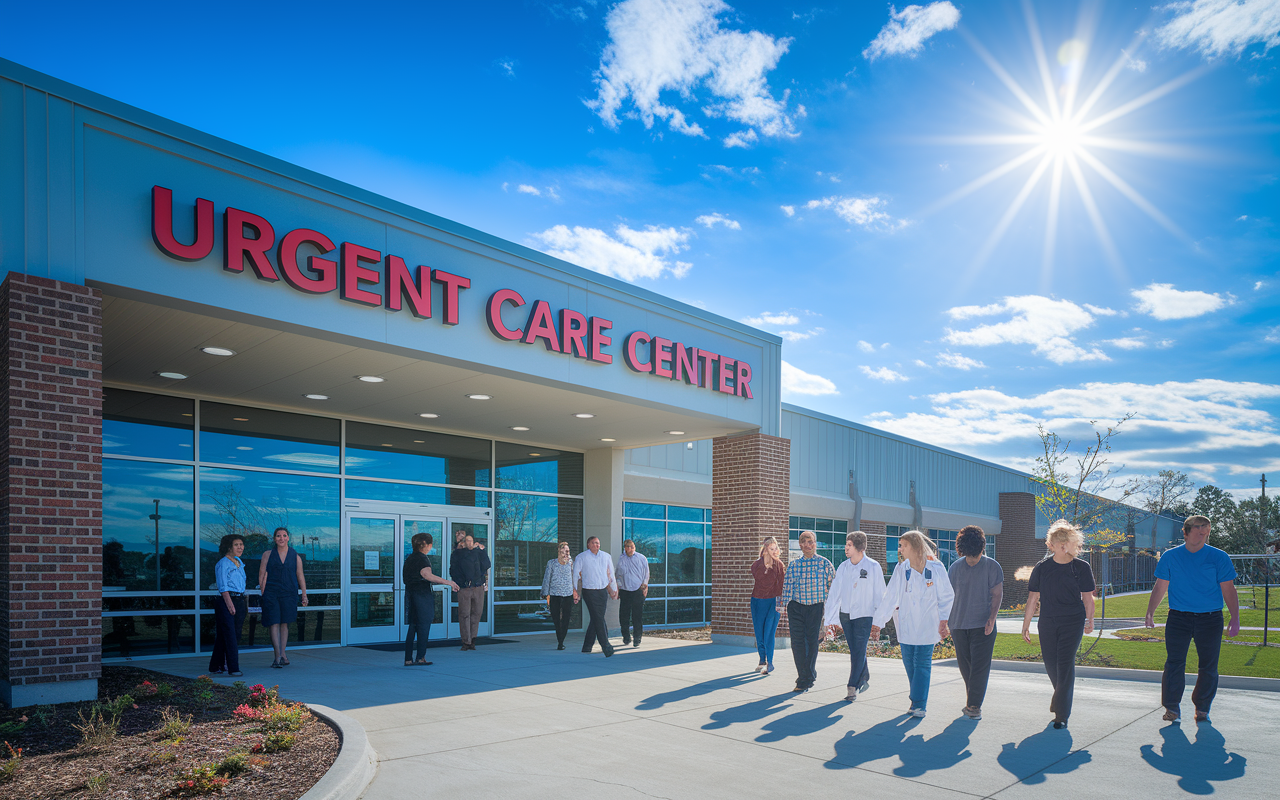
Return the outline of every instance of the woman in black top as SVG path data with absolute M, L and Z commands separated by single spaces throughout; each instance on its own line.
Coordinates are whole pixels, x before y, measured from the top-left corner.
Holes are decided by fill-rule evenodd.
M 408 625 L 404 651 L 405 665 L 431 665 L 424 659 L 430 627 L 434 620 L 434 600 L 431 588 L 432 583 L 447 585 L 456 591 L 458 587 L 453 581 L 434 575 L 428 557 L 433 547 L 433 537 L 428 533 L 418 533 L 411 538 L 413 553 L 406 558 L 402 570 L 402 577 L 405 588 L 406 616 Z M 415 634 L 417 638 L 417 660 L 411 660 Z
M 1076 557 L 1083 545 L 1083 536 L 1080 530 L 1064 520 L 1058 520 L 1049 529 L 1045 542 L 1053 556 L 1044 559 L 1032 569 L 1022 632 L 1025 641 L 1030 642 L 1029 625 L 1038 605 L 1039 609 L 1038 632 L 1043 662 L 1054 690 L 1050 711 L 1055 715 L 1053 727 L 1057 729 L 1065 728 L 1070 715 L 1073 697 L 1076 653 L 1084 634 L 1093 631 L 1095 583 L 1089 563 Z

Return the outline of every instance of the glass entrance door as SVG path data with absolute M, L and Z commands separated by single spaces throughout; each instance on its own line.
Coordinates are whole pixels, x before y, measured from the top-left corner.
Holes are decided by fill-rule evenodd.
M 448 521 L 448 547 L 454 547 L 460 534 L 472 536 L 475 546 L 485 548 L 492 563 L 493 557 L 493 548 L 490 536 L 490 523 L 486 521 L 477 521 L 450 517 Z M 489 610 L 492 596 L 492 568 L 488 577 L 489 591 L 485 595 L 482 607 L 482 615 L 477 636 L 490 636 L 492 626 Z M 448 639 L 460 638 L 458 599 L 454 593 L 449 592 Z M 436 564 L 433 557 L 433 571 Z M 433 639 L 435 636 L 435 628 L 433 627 Z

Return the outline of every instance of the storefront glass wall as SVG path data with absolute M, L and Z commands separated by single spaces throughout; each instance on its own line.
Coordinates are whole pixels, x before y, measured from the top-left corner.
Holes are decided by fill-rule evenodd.
M 103 451 L 103 658 L 189 653 L 211 649 L 213 637 L 214 569 L 222 536 L 234 532 L 244 537 L 248 587 L 256 587 L 258 566 L 275 527 L 288 527 L 293 548 L 302 556 L 310 601 L 290 635 L 294 645 L 339 643 L 344 612 L 350 615 L 349 625 L 374 624 L 392 604 L 355 611 L 342 609 L 341 554 L 342 497 L 360 498 L 490 508 L 496 452 L 499 487 L 514 490 L 499 493 L 497 542 L 490 544 L 494 565 L 495 633 L 543 629 L 544 611 L 537 596 L 547 551 L 563 538 L 578 552 L 582 536 L 582 455 L 577 453 L 539 451 L 528 446 L 353 421 L 344 422 L 330 418 L 110 388 L 104 391 Z M 270 647 L 257 614 L 251 614 L 241 634 L 243 648 Z
M 645 503 L 625 502 L 623 508 L 624 537 L 634 540 L 638 552 L 647 557 L 650 567 L 650 588 L 645 606 L 645 624 L 662 625 L 704 625 L 710 618 L 711 591 L 710 580 L 711 509 Z

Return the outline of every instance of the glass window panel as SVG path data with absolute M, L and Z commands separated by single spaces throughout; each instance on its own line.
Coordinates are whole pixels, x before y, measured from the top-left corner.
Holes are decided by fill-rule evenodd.
M 520 632 L 555 631 L 547 604 L 540 602 L 533 602 L 499 605 L 495 605 L 494 633 L 515 633 Z M 571 631 L 579 629 L 581 625 L 582 604 L 576 604 L 571 613 L 569 627 Z
M 216 462 L 280 469 L 338 473 L 339 464 L 339 420 L 320 417 L 203 401 L 200 405 L 200 455 L 203 462 Z
M 122 657 L 127 658 L 149 655 L 184 654 L 195 652 L 194 614 L 177 615 L 131 616 L 102 617 L 102 658 Z
M 795 516 L 789 516 L 789 528 L 795 530 L 799 530 L 799 518 Z
M 668 624 L 687 624 L 700 623 L 704 621 L 704 601 L 700 599 L 685 599 L 681 600 L 667 600 L 667 618 Z
M 670 586 L 667 593 L 668 597 L 678 598 L 679 597 L 703 597 L 706 586 L 699 584 L 700 585 L 682 586 Z
M 581 552 L 583 544 L 582 500 L 500 492 L 497 496 L 495 545 L 491 557 L 494 567 L 495 586 L 540 586 L 547 562 L 556 557 L 560 540 L 568 542 L 574 556 Z
M 645 556 L 649 563 L 651 584 L 666 582 L 665 564 L 666 545 L 665 538 L 665 523 L 654 520 L 624 520 L 623 524 L 625 537 L 634 540 L 637 552 Z
M 201 573 L 208 589 L 221 536 L 234 532 L 244 537 L 246 544 L 244 555 L 250 588 L 256 587 L 258 566 L 263 552 L 272 547 L 271 536 L 276 527 L 287 527 L 291 535 L 290 544 L 302 557 L 308 591 L 341 588 L 339 537 L 340 526 L 339 481 L 335 478 L 256 472 L 228 469 L 201 468 Z
M 358 422 L 346 422 L 345 474 L 467 486 L 486 487 L 490 485 L 491 445 L 489 440 Z
M 188 466 L 104 459 L 102 463 L 102 503 L 103 525 L 102 590 L 105 594 L 115 591 L 159 591 L 190 590 L 195 588 L 194 523 L 194 469 Z
M 840 533 L 847 534 L 848 532 L 848 520 L 835 520 L 834 525 L 835 531 Z
M 384 501 L 453 505 L 484 508 L 489 506 L 490 491 L 393 483 L 385 482 L 347 479 L 347 498 Z
M 899 537 L 896 535 L 886 535 L 886 561 L 888 568 L 885 575 L 886 579 L 890 577 L 892 572 L 898 561 L 898 543 Z
M 651 583 L 646 601 L 652 600 L 656 598 L 662 598 L 666 596 L 666 588 L 663 586 L 656 586 Z
M 352 585 L 371 584 L 388 584 L 394 582 L 396 520 L 392 518 L 368 518 L 352 517 L 349 521 L 349 547 L 350 581 Z
M 355 628 L 390 626 L 395 625 L 394 609 L 395 611 L 394 592 L 380 592 L 352 591 L 349 596 L 348 612 L 350 621 L 350 627 Z
M 667 562 L 667 584 L 703 582 L 703 563 L 704 545 L 702 524 L 673 522 L 668 523 L 667 542 L 668 557 Z
M 711 525 L 704 525 L 704 570 L 705 568 L 704 580 L 709 582 L 711 580 L 712 568 L 712 546 Z
M 299 608 L 297 620 L 290 628 L 289 648 L 318 645 L 339 644 L 341 635 L 341 610 L 336 608 L 313 610 L 309 608 Z M 240 632 L 240 650 L 263 650 L 271 647 L 269 631 L 260 625 L 260 614 L 248 614 Z M 209 612 L 201 615 L 201 652 L 211 652 L 214 643 L 215 627 L 215 616 Z M 333 595 L 334 602 L 340 601 L 340 595 Z
M 834 530 L 834 520 L 823 518 L 819 518 L 815 520 L 816 527 L 814 531 L 829 532 Z
M 665 519 L 666 506 L 658 504 L 641 503 L 633 502 L 624 502 L 623 516 L 641 518 L 661 520 Z
M 708 524 L 712 522 L 712 509 L 707 508 L 709 509 L 705 509 L 705 520 Z
M 186 460 L 194 459 L 194 400 L 111 388 L 103 388 L 102 435 L 103 454 Z
M 704 620 L 708 621 L 712 619 L 712 599 L 710 596 L 710 587 L 708 587 L 707 592 L 708 597 L 704 601 Z
M 668 519 L 672 520 L 683 521 L 700 522 L 704 521 L 704 513 L 703 509 L 677 506 L 668 506 Z
M 498 488 L 580 495 L 583 491 L 583 457 L 581 453 L 564 452 L 531 445 L 497 442 L 495 446 Z
M 816 524 L 815 518 L 811 517 L 799 517 L 798 520 L 799 525 L 798 526 L 801 531 L 806 530 L 815 530 Z
M 117 612 L 167 610 L 194 610 L 194 595 L 185 596 L 141 597 L 116 597 L 104 596 L 101 609 L 105 612 Z
M 822 556 L 838 564 L 843 558 L 842 553 L 843 547 L 840 548 L 840 558 L 837 559 L 833 533 L 822 532 L 816 534 L 817 540 L 817 554 Z
M 666 601 L 659 599 L 654 600 L 654 594 L 653 587 L 650 588 L 650 595 L 643 607 L 643 622 L 646 626 L 651 625 L 664 625 L 666 622 L 665 615 Z
M 309 591 L 308 595 L 309 605 L 305 608 L 312 609 L 320 607 L 329 607 L 340 608 L 342 603 L 340 592 L 330 592 L 316 593 Z M 203 593 L 200 597 L 200 608 L 203 614 L 213 611 L 216 606 L 223 604 L 220 594 Z M 247 596 L 248 606 L 256 606 L 258 602 L 258 595 L 255 589 L 251 589 L 251 593 Z

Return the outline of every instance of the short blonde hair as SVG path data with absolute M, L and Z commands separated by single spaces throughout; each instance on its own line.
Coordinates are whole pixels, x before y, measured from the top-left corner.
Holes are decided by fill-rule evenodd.
M 921 531 L 916 530 L 912 530 L 900 535 L 899 540 L 899 549 L 904 541 L 911 546 L 914 552 L 927 559 L 937 560 L 937 551 L 931 539 Z
M 1068 545 L 1068 551 L 1073 556 L 1078 555 L 1084 545 L 1084 536 L 1080 529 L 1064 519 L 1060 519 L 1051 524 L 1046 536 L 1046 545 L 1057 543 L 1063 543 Z

